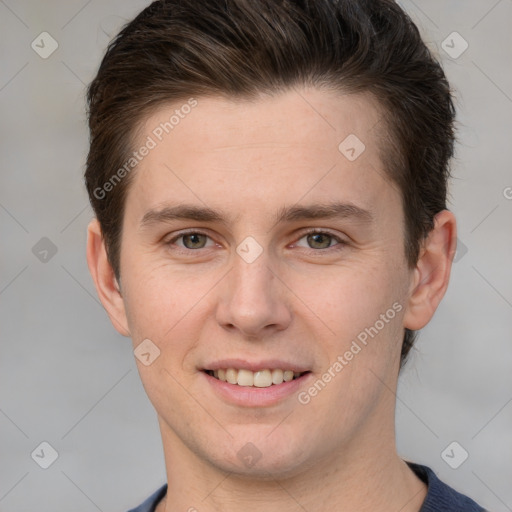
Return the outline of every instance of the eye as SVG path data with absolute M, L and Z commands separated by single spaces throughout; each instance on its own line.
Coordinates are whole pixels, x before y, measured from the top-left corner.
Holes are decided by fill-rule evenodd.
M 189 231 L 191 232 L 182 233 L 174 237 L 167 242 L 168 245 L 176 245 L 180 248 L 183 248 L 189 250 L 193 250 L 202 249 L 207 247 L 207 240 L 210 238 L 207 234 L 195 231 Z M 182 240 L 181 244 L 175 242 L 180 240 Z
M 300 238 L 299 242 L 305 238 L 309 248 L 314 249 L 329 249 L 334 245 L 338 245 L 342 246 L 346 243 L 338 237 L 328 232 L 324 231 L 316 230 L 312 230 Z M 331 243 L 338 242 L 334 244 Z
M 336 246 L 340 246 L 340 250 L 347 243 L 339 237 L 326 231 L 316 229 L 305 233 L 298 241 L 295 245 L 316 250 L 323 250 L 330 249 Z M 199 231 L 188 231 L 176 235 L 165 243 L 169 246 L 174 246 L 179 251 L 185 252 L 207 248 L 216 245 L 207 234 Z M 300 243 L 302 240 L 306 240 L 307 247 Z

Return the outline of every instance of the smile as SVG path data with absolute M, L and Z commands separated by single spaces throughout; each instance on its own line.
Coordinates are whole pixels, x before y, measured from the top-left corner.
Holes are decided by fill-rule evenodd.
M 294 380 L 309 372 L 294 372 L 293 370 L 271 369 L 263 369 L 254 372 L 246 369 L 225 368 L 227 369 L 209 370 L 205 370 L 207 374 L 223 382 L 244 387 L 251 387 L 264 388 L 280 384 Z

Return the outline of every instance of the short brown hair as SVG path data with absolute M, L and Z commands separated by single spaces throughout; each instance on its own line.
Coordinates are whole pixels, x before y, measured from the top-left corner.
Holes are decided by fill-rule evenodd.
M 385 113 L 384 124 L 389 146 L 380 153 L 389 177 L 401 191 L 405 222 L 405 253 L 410 266 L 416 265 L 422 241 L 433 227 L 434 216 L 445 208 L 450 159 L 453 155 L 455 110 L 449 85 L 441 67 L 425 45 L 416 26 L 405 12 L 392 0 L 158 0 L 147 7 L 117 35 L 110 44 L 87 94 L 90 135 L 90 149 L 87 160 L 85 179 L 91 203 L 101 226 L 110 262 L 118 279 L 120 275 L 120 245 L 125 198 L 133 173 L 128 174 L 106 193 L 103 187 L 130 157 L 139 126 L 154 110 L 169 102 L 207 95 L 248 98 L 264 93 L 272 94 L 299 85 L 330 88 L 346 93 L 367 92 L 375 96 Z M 402 348 L 402 364 L 414 342 L 415 333 L 406 328 Z

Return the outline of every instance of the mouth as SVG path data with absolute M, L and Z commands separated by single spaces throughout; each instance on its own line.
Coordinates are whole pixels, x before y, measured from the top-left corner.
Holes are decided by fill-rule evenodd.
M 277 368 L 273 369 L 262 369 L 254 372 L 246 369 L 224 368 L 213 370 L 202 370 L 208 375 L 220 381 L 239 386 L 244 387 L 266 388 L 279 385 L 285 382 L 290 382 L 312 372 L 307 371 L 303 372 L 297 372 L 289 369 L 285 370 Z

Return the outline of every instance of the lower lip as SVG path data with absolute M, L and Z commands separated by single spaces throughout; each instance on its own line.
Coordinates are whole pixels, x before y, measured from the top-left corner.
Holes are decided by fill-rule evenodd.
M 297 392 L 306 382 L 313 375 L 310 373 L 305 374 L 291 381 L 285 382 L 280 384 L 262 388 L 245 386 L 241 386 L 222 381 L 203 372 L 201 372 L 218 395 L 226 401 L 239 406 L 246 407 L 264 407 L 273 405 L 284 399 L 289 397 Z

